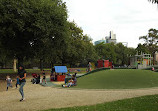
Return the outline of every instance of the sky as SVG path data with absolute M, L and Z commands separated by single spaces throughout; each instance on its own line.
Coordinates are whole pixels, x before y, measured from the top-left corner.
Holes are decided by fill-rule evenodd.
M 105 37 L 109 35 L 110 31 L 114 31 L 112 32 L 117 35 L 116 36 L 117 42 L 128 42 L 128 47 L 131 47 L 136 48 L 138 45 L 138 43 L 143 43 L 143 40 L 139 40 L 139 37 L 142 36 L 147 35 L 149 29 L 151 28 L 158 29 L 158 6 L 155 4 L 153 4 L 147 0 L 62 0 L 66 3 L 68 11 L 68 20 L 70 21 L 74 21 L 77 25 L 83 29 L 83 33 L 86 34 L 93 39 L 93 42 L 100 40 Z

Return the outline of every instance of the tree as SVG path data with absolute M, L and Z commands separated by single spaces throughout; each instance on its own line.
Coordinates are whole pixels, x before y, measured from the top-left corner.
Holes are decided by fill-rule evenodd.
M 100 59 L 110 60 L 111 61 L 115 64 L 116 64 L 116 58 L 115 47 L 114 43 L 109 43 L 107 44 L 103 43 L 99 43 L 101 44 L 97 44 L 95 47 L 96 51 L 98 54 Z
M 117 61 L 118 66 L 119 65 L 123 65 L 127 63 L 126 60 L 127 62 L 127 49 L 122 43 L 118 43 L 117 45 L 116 43 L 116 47 Z
M 142 39 L 146 42 L 142 45 L 144 45 L 152 55 L 153 57 L 154 58 L 155 52 L 158 51 L 158 45 L 157 47 L 158 43 L 158 30 L 154 29 L 150 28 L 152 29 L 149 29 L 148 34 L 144 36 L 139 37 L 139 39 Z M 154 59 L 153 60 L 153 65 L 154 63 Z
M 136 55 L 135 54 L 135 49 L 133 48 L 128 48 L 121 43 L 120 43 L 116 44 L 116 46 L 115 51 L 117 56 L 116 59 L 117 59 L 116 62 L 118 65 L 126 65 L 124 64 L 129 65 L 129 60 L 130 56 Z
M 18 58 L 19 63 L 23 61 L 24 58 L 33 58 L 35 54 L 36 55 L 39 54 L 38 51 L 40 52 L 40 55 L 43 55 L 41 47 L 45 46 L 47 40 L 48 41 L 53 41 L 52 43 L 58 50 L 59 48 L 58 47 L 63 44 L 64 39 L 67 37 L 65 33 L 66 33 L 67 15 L 66 5 L 60 0 L 26 0 L 18 0 L 20 1 L 14 0 L 1 0 L 0 3 L 0 35 L 1 33 L 0 40 L 3 48 L 6 50 L 10 51 L 12 55 L 16 58 Z
M 145 44 L 141 44 L 139 43 L 136 49 L 136 52 L 137 50 L 138 54 L 141 54 L 141 52 L 143 53 L 147 53 L 146 54 L 150 53 L 150 52 L 146 46 Z
M 92 62 L 96 62 L 98 60 L 99 56 L 98 56 L 96 51 L 92 42 L 92 40 L 88 35 L 84 35 L 83 37 L 84 45 L 86 49 L 85 48 L 86 55 L 84 59 L 85 61 L 86 59 L 87 64 L 90 60 Z
M 155 4 L 158 4 L 158 0 L 147 0 Z
M 101 60 L 102 59 L 107 59 L 113 62 L 113 64 L 118 65 L 126 65 L 124 64 L 128 65 L 129 63 L 129 57 L 135 54 L 135 49 L 131 48 L 129 48 L 125 47 L 122 43 L 114 44 L 115 43 L 110 43 L 104 44 L 106 43 L 99 43 L 101 44 L 97 44 L 95 47 L 96 51 L 98 54 Z
M 83 32 L 83 30 L 78 26 L 77 25 L 75 22 L 69 22 L 69 40 L 68 40 L 66 48 L 63 56 L 63 61 L 64 59 L 66 63 L 70 63 L 70 65 L 74 65 L 76 63 L 80 63 L 84 61 L 85 62 L 91 61 L 95 61 L 97 57 L 93 44 L 91 42 L 90 36 L 89 38 L 88 35 L 84 35 Z

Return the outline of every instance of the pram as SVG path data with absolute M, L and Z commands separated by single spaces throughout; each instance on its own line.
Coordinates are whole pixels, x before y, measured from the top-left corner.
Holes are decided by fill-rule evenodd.
M 33 80 L 32 78 L 31 80 L 32 84 L 35 84 L 37 81 L 37 76 L 39 76 L 35 73 L 32 73 Z

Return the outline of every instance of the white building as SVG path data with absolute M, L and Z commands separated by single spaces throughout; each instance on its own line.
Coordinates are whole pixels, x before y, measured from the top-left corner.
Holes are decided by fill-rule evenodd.
M 110 31 L 110 36 L 106 36 L 105 39 L 107 42 L 105 43 L 112 43 L 112 42 L 116 44 L 116 34 L 113 33 L 113 31 Z
M 104 38 L 101 40 L 95 41 L 94 44 L 96 45 L 103 42 L 104 43 L 112 43 L 112 42 L 116 44 L 116 34 L 113 33 L 113 31 L 110 31 L 110 36 L 106 36 L 104 40 Z

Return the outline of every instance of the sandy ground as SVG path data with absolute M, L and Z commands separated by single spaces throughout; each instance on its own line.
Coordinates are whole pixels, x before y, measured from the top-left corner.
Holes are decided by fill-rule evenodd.
M 25 96 L 26 100 L 22 102 L 19 102 L 20 98 L 21 98 L 20 94 L 17 89 L 14 88 L 7 91 L 0 92 L 0 111 L 31 111 L 48 109 L 55 108 L 69 107 L 87 105 L 92 105 L 100 103 L 107 102 L 124 99 L 127 98 L 140 97 L 138 96 L 151 95 L 158 94 L 158 88 L 139 89 L 131 90 L 83 90 L 64 88 L 44 87 L 40 85 L 35 84 L 31 84 L 30 80 L 27 80 L 27 82 L 24 88 Z

